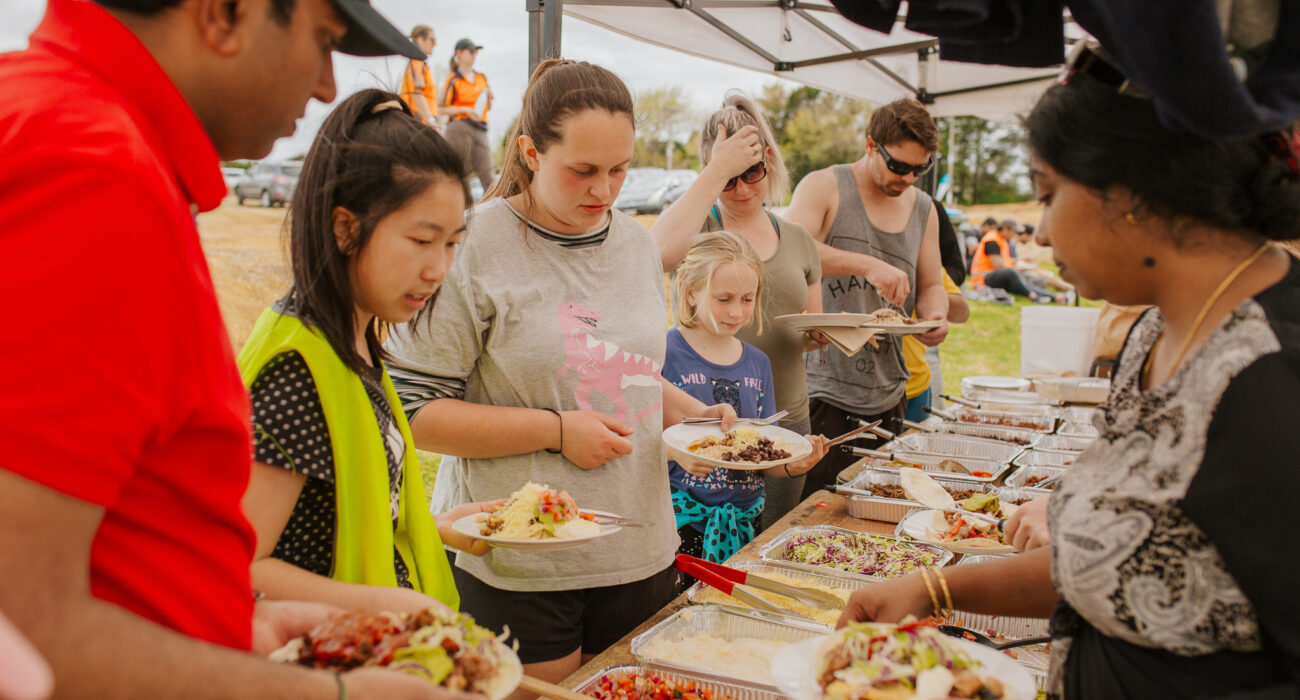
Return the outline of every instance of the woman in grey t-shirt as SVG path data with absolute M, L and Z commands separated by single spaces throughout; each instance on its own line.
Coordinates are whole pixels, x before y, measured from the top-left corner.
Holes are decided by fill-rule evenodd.
M 610 210 L 634 151 L 633 101 L 624 84 L 609 71 L 586 63 L 547 60 L 532 77 L 498 184 L 470 217 L 468 230 L 437 304 L 426 322 L 396 330 L 389 342 L 393 380 L 409 414 L 416 446 L 445 454 L 434 488 L 434 506 L 507 497 L 530 480 L 568 491 L 581 508 L 607 510 L 651 525 L 624 531 L 570 548 L 542 552 L 496 549 L 483 558 L 459 557 L 454 573 L 463 609 L 494 630 L 510 627 L 529 675 L 557 682 L 661 608 L 675 593 L 676 575 L 671 566 L 678 545 L 661 436 L 664 425 L 692 414 L 736 418 L 730 405 L 708 407 L 661 379 L 667 324 L 662 275 L 650 231 L 630 217 Z
M 780 425 L 803 435 L 810 430 L 807 386 L 803 351 L 820 347 L 805 335 L 773 320 L 777 315 L 822 312 L 820 261 L 814 240 L 802 226 L 769 213 L 764 205 L 781 201 L 788 190 L 788 172 L 769 125 L 756 105 L 741 92 L 728 92 L 723 108 L 707 119 L 701 132 L 700 155 L 705 168 L 685 194 L 657 219 L 652 229 L 664 269 L 674 269 L 682 261 L 694 236 L 702 231 L 727 230 L 746 239 L 762 259 L 765 284 L 764 299 L 759 310 L 763 332 L 759 336 L 756 323 L 736 336 L 761 350 L 770 359 L 774 377 L 776 409 L 789 412 Z M 805 477 L 765 477 L 766 504 L 761 517 L 762 528 L 768 527 L 798 504 Z

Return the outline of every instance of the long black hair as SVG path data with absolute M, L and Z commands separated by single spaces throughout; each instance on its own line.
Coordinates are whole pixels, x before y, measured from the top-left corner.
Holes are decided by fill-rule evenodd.
M 467 208 L 472 200 L 464 182 L 468 172 L 454 149 L 432 129 L 416 120 L 396 94 L 367 88 L 343 100 L 326 119 L 307 154 L 291 203 L 289 222 L 293 284 L 286 302 L 306 321 L 320 330 L 346 366 L 359 373 L 370 367 L 356 350 L 355 327 L 356 308 L 348 261 L 366 246 L 378 222 L 442 178 L 462 185 Z M 359 230 L 341 251 L 333 228 L 333 210 L 340 206 L 358 217 Z M 373 358 L 385 357 L 378 339 L 384 322 L 377 318 L 365 328 L 365 339 Z
M 1173 130 L 1160 122 L 1151 100 L 1124 95 L 1104 83 L 1082 74 L 1073 76 L 1067 84 L 1050 87 L 1025 120 L 1031 151 L 1062 175 L 1101 194 L 1116 186 L 1133 192 L 1143 209 L 1168 220 L 1198 222 L 1248 238 L 1261 236 L 1275 241 L 1300 238 L 1300 186 L 1284 159 L 1275 158 L 1262 138 L 1212 139 Z

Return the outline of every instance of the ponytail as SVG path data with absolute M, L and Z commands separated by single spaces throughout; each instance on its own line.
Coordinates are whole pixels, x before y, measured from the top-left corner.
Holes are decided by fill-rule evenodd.
M 729 138 L 745 126 L 753 126 L 758 129 L 760 141 L 765 153 L 770 149 L 772 156 L 765 156 L 768 175 L 765 179 L 766 187 L 764 201 L 769 204 L 777 204 L 783 202 L 789 191 L 789 172 L 771 126 L 758 106 L 742 91 L 733 89 L 726 93 L 722 109 L 708 118 L 700 135 L 700 156 L 702 165 L 707 165 L 711 156 L 711 150 L 717 137 L 719 124 L 725 127 Z

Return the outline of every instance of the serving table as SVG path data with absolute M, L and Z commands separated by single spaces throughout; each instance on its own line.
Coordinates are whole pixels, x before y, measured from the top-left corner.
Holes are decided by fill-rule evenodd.
M 770 528 L 761 533 L 725 562 L 759 561 L 759 551 L 766 544 L 792 527 L 803 526 L 829 525 L 868 534 L 893 535 L 894 523 L 863 520 L 850 516 L 847 511 L 847 498 L 822 490 L 811 495 Z M 559 684 L 567 688 L 575 688 L 602 669 L 611 666 L 637 663 L 630 650 L 631 639 L 689 604 L 684 594 L 674 599 L 662 609 L 612 646 L 594 658 Z

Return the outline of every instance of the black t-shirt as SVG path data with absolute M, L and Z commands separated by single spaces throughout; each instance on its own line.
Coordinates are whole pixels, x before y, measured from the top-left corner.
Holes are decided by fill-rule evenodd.
M 1300 478 L 1297 398 L 1300 394 L 1300 266 L 1293 265 L 1285 279 L 1238 309 L 1170 380 L 1137 396 L 1137 372 L 1161 327 L 1152 311 L 1135 325 L 1121 357 L 1101 439 L 1114 445 L 1102 470 L 1080 477 L 1114 487 L 1077 489 L 1067 481 L 1058 488 L 1077 492 L 1096 512 L 1088 520 L 1066 520 L 1066 552 L 1063 570 L 1081 571 L 1079 550 L 1067 541 L 1107 543 L 1087 556 L 1098 559 L 1090 581 L 1072 573 L 1072 593 L 1094 610 L 1106 609 L 1124 623 L 1092 618 L 1128 635 L 1161 641 L 1136 644 L 1099 629 L 1063 602 L 1053 620 L 1053 635 L 1072 638 L 1065 666 L 1066 698 L 1145 698 L 1149 697 L 1300 698 L 1300 599 L 1295 594 L 1300 568 L 1293 545 Z M 1187 464 L 1176 457 L 1204 440 L 1200 463 Z M 1132 527 L 1136 536 L 1106 538 L 1115 525 Z M 1187 484 L 1181 498 L 1163 502 L 1158 495 Z M 1230 377 L 1220 394 L 1216 388 L 1225 373 Z M 1149 522 L 1147 530 L 1131 525 Z
M 1001 248 L 996 241 L 989 240 L 984 243 L 984 254 L 991 256 L 995 256 L 1001 259 Z
M 251 387 L 254 447 L 254 460 L 303 474 L 307 477 L 291 515 L 271 556 L 325 577 L 332 576 L 337 517 L 333 453 L 327 424 L 313 378 L 305 361 L 299 353 L 291 351 L 273 358 L 263 369 Z M 400 495 L 404 444 L 392 416 L 377 373 L 362 380 L 385 439 L 394 529 L 397 523 L 396 506 Z M 398 585 L 410 588 L 409 571 L 395 547 L 394 562 Z

